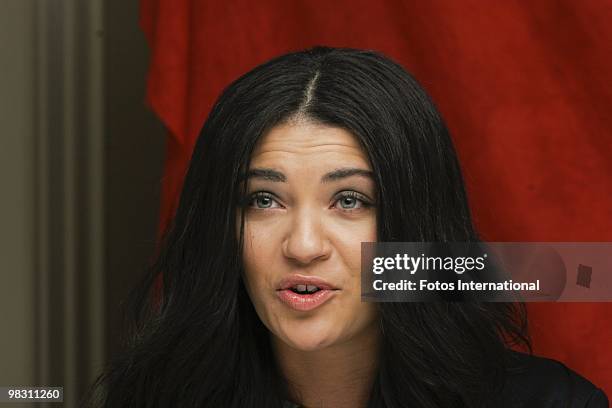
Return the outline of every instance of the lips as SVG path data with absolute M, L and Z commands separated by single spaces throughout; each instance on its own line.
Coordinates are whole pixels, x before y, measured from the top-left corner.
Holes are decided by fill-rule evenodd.
M 281 280 L 280 284 L 278 286 L 279 290 L 291 289 L 300 285 L 308 287 L 309 286 L 315 286 L 319 289 L 326 290 L 336 290 L 338 289 L 326 281 L 320 278 L 314 276 L 292 275 Z
M 339 289 L 326 281 L 320 278 L 312 276 L 293 275 L 283 279 L 278 286 L 277 294 L 280 300 L 287 306 L 296 311 L 310 311 L 322 305 L 334 296 Z

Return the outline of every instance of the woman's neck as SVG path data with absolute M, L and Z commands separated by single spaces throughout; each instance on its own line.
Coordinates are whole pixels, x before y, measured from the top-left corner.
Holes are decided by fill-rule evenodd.
M 289 391 L 293 401 L 306 408 L 331 407 L 339 408 L 350 407 L 366 407 L 378 367 L 380 340 L 380 333 L 376 323 L 371 329 L 365 331 L 358 337 L 344 343 L 331 346 L 324 349 L 313 351 L 303 351 L 292 348 L 275 336 L 271 336 L 273 348 L 281 370 L 289 385 Z

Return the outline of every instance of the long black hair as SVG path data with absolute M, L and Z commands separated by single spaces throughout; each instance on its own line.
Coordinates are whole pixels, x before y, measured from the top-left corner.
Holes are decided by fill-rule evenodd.
M 251 153 L 258 139 L 274 126 L 298 117 L 347 130 L 357 138 L 370 159 L 377 182 L 377 236 L 380 241 L 478 241 L 478 236 L 472 222 L 460 169 L 447 127 L 427 94 L 403 67 L 377 52 L 343 48 L 318 47 L 277 57 L 249 71 L 226 88 L 210 112 L 195 146 L 174 220 L 165 234 L 154 263 L 133 298 L 130 336 L 123 353 L 112 361 L 92 389 L 90 405 L 114 407 L 280 407 L 288 397 L 287 384 L 281 376 L 269 342 L 269 333 L 253 309 L 242 280 L 243 221 L 237 230 L 237 213 L 244 220 L 242 176 L 249 165 Z M 524 309 L 520 304 L 463 302 L 379 303 L 382 344 L 379 368 L 370 396 L 369 407 L 469 407 L 485 405 L 488 397 L 503 384 L 505 353 L 513 343 L 529 347 Z M 161 293 L 155 290 L 157 279 L 163 279 Z

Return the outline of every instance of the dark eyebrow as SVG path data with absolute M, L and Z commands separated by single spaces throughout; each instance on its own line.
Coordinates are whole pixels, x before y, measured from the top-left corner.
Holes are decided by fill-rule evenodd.
M 355 175 L 371 179 L 374 182 L 374 177 L 373 172 L 364 169 L 356 168 L 341 168 L 325 174 L 322 178 L 320 182 L 325 183 L 335 181 L 345 178 L 350 177 Z
M 356 168 L 341 168 L 325 174 L 321 179 L 321 183 L 327 183 L 350 177 L 355 175 L 368 178 L 374 181 L 374 177 L 373 172 L 364 169 Z M 260 178 L 275 182 L 286 182 L 287 178 L 284 174 L 276 170 L 269 168 L 255 168 L 249 170 L 246 174 L 240 177 L 240 181 L 252 178 Z
M 255 169 L 250 169 L 247 173 L 242 175 L 239 179 L 239 181 L 243 181 L 252 178 L 260 178 L 271 181 L 276 182 L 286 182 L 286 176 L 282 173 L 273 169 L 267 168 L 253 168 Z

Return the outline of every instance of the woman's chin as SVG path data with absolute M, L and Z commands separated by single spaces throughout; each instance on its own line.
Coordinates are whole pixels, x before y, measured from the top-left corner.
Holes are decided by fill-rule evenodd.
M 307 351 L 316 351 L 326 348 L 335 343 L 335 338 L 337 337 L 329 328 L 318 326 L 309 325 L 302 322 L 286 328 L 283 332 L 283 341 L 296 350 Z
M 311 352 L 321 350 L 326 348 L 333 343 L 326 338 L 319 336 L 311 336 L 307 338 L 299 338 L 292 336 L 286 340 L 292 348 L 302 351 L 307 352 Z

